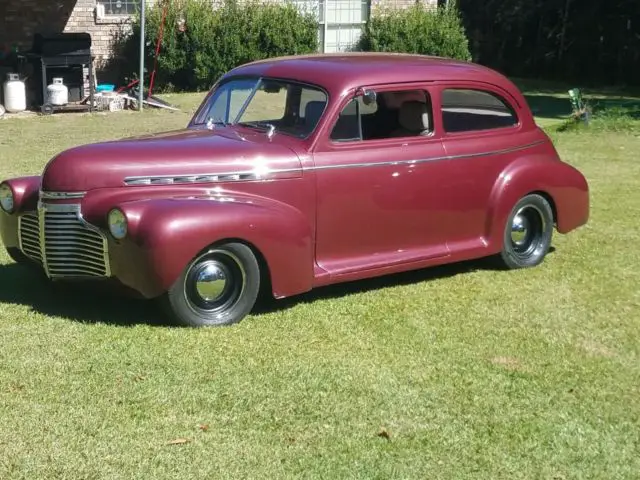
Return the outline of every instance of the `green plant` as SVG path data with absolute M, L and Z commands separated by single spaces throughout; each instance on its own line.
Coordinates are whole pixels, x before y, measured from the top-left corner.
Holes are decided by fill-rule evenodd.
M 572 116 L 575 121 L 581 121 L 588 125 L 591 113 L 591 109 L 588 103 L 584 100 L 582 96 L 582 92 L 577 88 L 573 88 L 568 91 L 572 107 Z
M 277 56 L 307 53 L 317 51 L 317 20 L 311 12 L 302 12 L 292 3 L 261 3 L 256 0 L 241 3 L 236 0 L 225 0 L 219 7 L 212 7 L 210 0 L 177 0 L 168 2 L 163 36 L 156 75 L 156 85 L 161 91 L 169 84 L 177 90 L 199 91 L 208 89 L 224 73 L 241 64 L 256 60 Z M 149 11 L 145 36 L 147 45 L 154 47 L 162 21 L 164 2 L 157 2 Z M 139 19 L 134 19 L 132 33 L 121 45 L 121 58 L 137 58 L 134 52 L 139 43 L 140 27 Z M 150 71 L 154 60 L 154 48 L 147 48 L 147 66 Z M 128 70 L 135 71 L 135 66 L 131 65 Z
M 367 24 L 359 41 L 358 48 L 364 51 L 393 52 L 400 52 L 439 56 L 459 59 L 467 61 L 471 59 L 468 42 L 457 7 L 453 4 L 447 7 L 434 8 L 422 3 L 417 3 L 405 9 L 378 7 Z
M 638 121 L 638 113 L 631 109 L 613 106 L 606 108 L 594 108 L 593 114 L 590 118 L 589 123 L 580 120 L 576 113 L 573 113 L 570 118 L 565 121 L 556 128 L 560 132 L 579 132 L 584 131 L 593 133 L 597 131 L 602 132 L 636 132 L 640 131 L 640 121 Z

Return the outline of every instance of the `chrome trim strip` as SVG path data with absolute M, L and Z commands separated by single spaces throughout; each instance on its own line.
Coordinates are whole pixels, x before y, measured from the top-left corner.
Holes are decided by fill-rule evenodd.
M 358 168 L 367 167 L 386 166 L 413 165 L 438 161 L 454 160 L 487 156 L 505 154 L 530 148 L 544 143 L 543 139 L 532 143 L 516 147 L 512 147 L 505 149 L 486 152 L 444 156 L 421 159 L 406 160 L 382 162 L 376 162 L 332 165 L 316 166 L 304 169 L 304 171 L 313 170 L 323 170 L 341 168 Z
M 83 198 L 86 194 L 86 192 L 58 192 L 40 191 L 40 199 L 49 200 L 54 200 L 75 199 L 79 199 Z
M 252 171 L 247 171 L 243 172 L 222 173 L 214 174 L 178 175 L 137 176 L 126 177 L 123 182 L 127 185 L 166 185 L 196 183 L 208 183 L 234 181 L 242 181 L 259 179 L 264 178 L 264 174 L 257 173 Z M 284 169 L 282 170 L 271 170 L 267 173 L 291 172 L 296 171 L 303 171 L 300 169 Z
M 545 140 L 539 140 L 529 144 L 505 149 L 486 152 L 443 156 L 420 159 L 393 161 L 313 166 L 300 169 L 274 169 L 260 172 L 246 171 L 213 174 L 175 175 L 141 176 L 131 176 L 123 179 L 126 186 L 142 185 L 164 185 L 198 183 L 212 183 L 236 181 L 243 181 L 269 179 L 272 174 L 319 171 L 332 169 L 374 167 L 386 166 L 413 165 L 437 161 L 454 160 L 487 156 L 505 154 L 527 149 L 543 144 Z
M 18 228 L 17 232 L 18 240 L 18 247 L 20 251 L 24 254 L 23 241 L 21 233 L 22 221 L 23 214 L 18 217 Z M 39 238 L 39 232 L 38 234 L 38 240 Z
M 46 211 L 41 202 L 39 200 L 37 210 L 38 216 L 39 232 L 39 236 L 41 256 L 42 265 L 46 275 L 49 278 L 51 278 L 46 257 L 45 227 L 45 215 Z

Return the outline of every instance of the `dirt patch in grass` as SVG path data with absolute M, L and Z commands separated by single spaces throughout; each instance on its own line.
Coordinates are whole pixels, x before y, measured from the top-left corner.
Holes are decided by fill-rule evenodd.
M 525 369 L 521 362 L 517 358 L 506 356 L 498 356 L 492 358 L 491 361 L 492 364 L 503 367 L 509 370 L 518 371 L 524 371 Z
M 613 358 L 617 356 L 617 353 L 612 349 L 598 342 L 593 340 L 589 340 L 585 339 L 579 343 L 580 348 L 585 351 L 588 355 L 600 357 Z

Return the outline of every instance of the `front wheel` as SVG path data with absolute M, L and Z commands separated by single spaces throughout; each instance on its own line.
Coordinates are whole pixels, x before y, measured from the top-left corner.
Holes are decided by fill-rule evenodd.
M 531 194 L 522 198 L 513 208 L 507 220 L 504 231 L 503 246 L 500 256 L 504 266 L 510 269 L 532 267 L 542 263 L 550 247 L 554 225 L 553 211 L 550 204 L 543 196 L 536 194 Z
M 180 324 L 193 327 L 229 325 L 241 321 L 254 307 L 260 288 L 260 274 L 258 261 L 250 248 L 240 243 L 227 243 L 212 247 L 191 262 L 166 294 L 165 299 L 172 317 Z

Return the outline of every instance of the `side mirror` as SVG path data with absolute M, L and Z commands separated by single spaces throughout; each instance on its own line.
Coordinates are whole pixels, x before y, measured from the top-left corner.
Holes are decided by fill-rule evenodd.
M 371 105 L 376 103 L 377 95 L 375 91 L 367 89 L 364 89 L 362 92 L 363 102 L 366 106 Z

